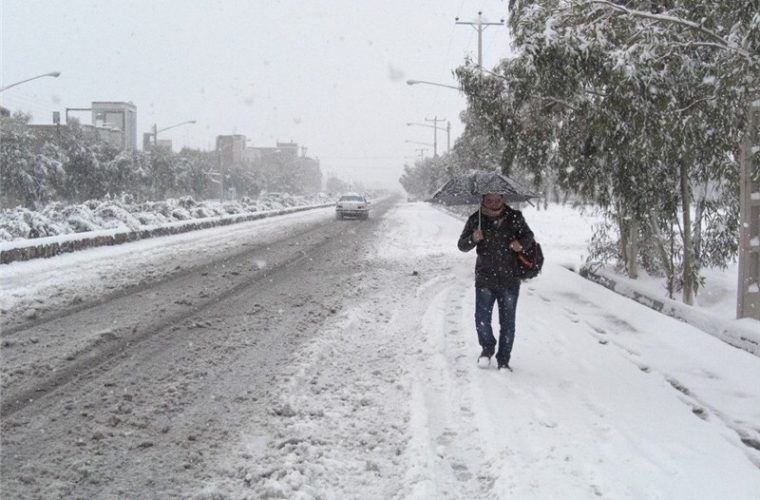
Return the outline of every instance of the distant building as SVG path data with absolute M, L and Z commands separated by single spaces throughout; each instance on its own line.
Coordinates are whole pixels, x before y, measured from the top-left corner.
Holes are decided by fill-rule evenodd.
M 319 166 L 319 161 L 305 156 L 306 148 L 301 146 L 301 152 L 299 155 L 299 147 L 298 143 L 292 142 L 281 142 L 277 141 L 275 147 L 246 147 L 244 151 L 244 159 L 255 162 L 266 164 L 272 162 L 314 166 Z
M 256 163 L 260 162 L 262 158 L 262 152 L 260 148 L 250 147 L 246 147 L 243 153 L 243 157 L 245 161 Z
M 109 127 L 121 131 L 121 139 L 118 147 L 127 150 L 133 150 L 137 149 L 136 108 L 136 106 L 130 102 L 121 102 L 100 101 L 96 102 L 92 102 L 92 122 L 95 127 Z
M 249 161 L 256 163 L 261 163 L 269 161 L 274 158 L 278 157 L 280 150 L 275 147 L 247 147 L 244 152 L 244 158 Z
M 157 142 L 156 147 L 159 148 L 165 149 L 169 151 L 172 151 L 173 147 L 172 140 L 170 139 L 158 139 Z
M 90 139 L 102 141 L 107 143 L 117 149 L 121 149 L 123 135 L 121 130 L 111 127 L 96 126 L 84 124 L 79 126 L 84 136 Z M 38 137 L 46 137 L 50 139 L 59 139 L 61 132 L 69 127 L 69 125 L 51 124 L 30 124 L 29 127 Z
M 219 135 L 216 139 L 216 150 L 219 157 L 220 164 L 224 166 L 240 163 L 246 158 L 246 135 L 235 134 L 233 135 Z
M 275 185 L 275 190 L 288 189 L 295 193 L 316 192 L 321 188 L 322 178 L 319 160 L 306 156 L 306 147 L 299 148 L 298 144 L 294 142 L 277 142 L 275 147 L 246 147 L 245 152 L 245 158 L 252 163 L 254 170 L 265 172 L 263 176 L 267 178 L 270 184 L 264 183 L 265 189 L 271 189 L 271 185 Z
M 153 134 L 149 132 L 145 132 L 147 133 L 143 133 L 143 151 L 149 151 L 151 148 L 153 141 Z
M 278 149 L 282 157 L 291 160 L 298 158 L 298 144 L 293 142 L 279 142 L 278 140 L 277 144 L 276 149 Z

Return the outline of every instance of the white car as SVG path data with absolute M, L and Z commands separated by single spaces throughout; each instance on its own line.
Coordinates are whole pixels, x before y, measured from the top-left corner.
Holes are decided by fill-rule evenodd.
M 345 217 L 354 217 L 366 220 L 369 216 L 369 202 L 363 195 L 355 193 L 346 193 L 340 197 L 336 204 L 336 219 L 341 220 Z

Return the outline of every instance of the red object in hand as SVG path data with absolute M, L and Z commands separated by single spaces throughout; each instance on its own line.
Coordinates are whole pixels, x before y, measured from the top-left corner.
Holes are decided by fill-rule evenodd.
M 524 266 L 528 268 L 533 268 L 535 264 L 522 254 L 518 253 L 517 257 Z

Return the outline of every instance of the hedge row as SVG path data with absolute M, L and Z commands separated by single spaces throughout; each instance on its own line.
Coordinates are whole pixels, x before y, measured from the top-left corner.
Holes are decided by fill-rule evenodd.
M 96 235 L 87 237 L 86 233 L 82 233 L 83 238 L 63 241 L 42 242 L 28 246 L 18 247 L 0 251 L 0 264 L 5 264 L 17 261 L 26 261 L 39 258 L 48 258 L 67 253 L 95 247 L 115 245 L 149 238 L 183 233 L 197 230 L 255 220 L 280 215 L 318 208 L 332 206 L 332 203 L 322 205 L 299 207 L 294 207 L 278 210 L 219 218 L 194 220 L 179 224 L 167 226 L 161 226 L 149 229 L 133 231 L 127 231 L 104 235 Z

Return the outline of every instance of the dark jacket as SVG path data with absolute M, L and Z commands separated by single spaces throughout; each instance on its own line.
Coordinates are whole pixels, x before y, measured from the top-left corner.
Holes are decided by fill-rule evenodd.
M 517 240 L 526 248 L 533 244 L 534 236 L 520 211 L 514 210 L 506 206 L 501 216 L 497 218 L 481 215 L 481 229 L 485 238 L 476 245 L 472 238 L 473 231 L 478 228 L 479 212 L 473 213 L 468 219 L 458 242 L 458 247 L 461 251 L 466 252 L 476 248 L 477 256 L 475 268 L 475 286 L 479 288 L 501 289 L 520 285 L 520 279 L 516 277 L 519 264 L 517 260 L 517 253 L 510 249 L 509 245 L 511 241 Z

